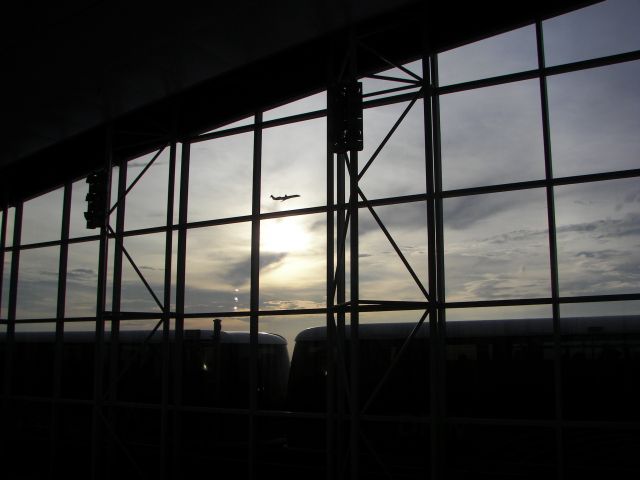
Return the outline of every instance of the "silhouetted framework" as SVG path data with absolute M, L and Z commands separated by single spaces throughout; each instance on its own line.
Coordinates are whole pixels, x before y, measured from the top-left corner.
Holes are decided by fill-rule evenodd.
M 112 164 L 119 137 L 116 129 L 107 133 L 104 167 L 117 191 L 106 204 L 105 221 L 98 234 L 71 238 L 72 182 L 64 184 L 60 239 L 37 243 L 22 243 L 23 202 L 3 211 L 0 227 L 0 281 L 0 304 L 7 306 L 2 325 L 2 449 L 14 463 L 9 467 L 42 478 L 76 473 L 93 478 L 191 478 L 202 471 L 225 478 L 351 478 L 502 478 L 582 478 L 580 470 L 566 464 L 582 433 L 614 443 L 627 453 L 640 444 L 640 418 L 568 417 L 564 411 L 570 394 L 565 392 L 568 365 L 561 326 L 561 305 L 640 301 L 640 293 L 562 296 L 559 285 L 555 192 L 560 186 L 640 177 L 640 168 L 560 177 L 553 174 L 547 79 L 556 75 L 640 60 L 640 51 L 553 66 L 546 66 L 541 19 L 535 25 L 538 64 L 536 69 L 440 87 L 437 57 L 425 32 L 420 76 L 402 60 L 388 59 L 354 31 L 327 69 L 327 87 L 369 78 L 394 83 L 393 87 L 364 94 L 364 110 L 406 102 L 406 107 L 369 158 L 360 158 L 358 149 L 332 154 L 333 137 L 326 135 L 326 205 L 271 212 L 261 210 L 264 187 L 263 135 L 270 129 L 328 117 L 325 108 L 267 121 L 259 110 L 247 124 L 177 137 L 179 117 L 166 130 L 165 143 L 129 185 L 130 163 Z M 443 200 L 535 189 L 545 189 L 550 281 L 550 296 L 447 302 Z M 543 353 L 553 366 L 545 371 L 552 386 L 550 414 L 481 415 L 471 407 L 451 407 L 460 400 L 449 375 L 458 367 L 447 354 L 457 337 L 448 335 L 447 313 L 467 308 L 551 306 L 550 350 Z M 531 79 L 539 81 L 545 178 L 513 183 L 444 190 L 440 101 L 446 95 Z M 309 308 L 267 309 L 261 301 L 261 226 L 265 220 L 324 214 L 326 225 L 326 306 Z M 188 233 L 225 225 L 248 225 L 251 230 L 249 309 L 193 312 L 187 302 Z M 326 319 L 321 346 L 323 387 L 306 386 L 317 404 L 280 403 L 268 407 L 262 397 L 267 373 L 260 322 L 264 317 L 286 318 L 307 314 Z M 195 144 L 242 134 L 253 134 L 250 215 L 189 221 L 190 162 Z M 245 357 L 231 368 L 241 383 L 246 368 L 245 400 L 226 404 L 220 389 L 211 403 L 193 395 L 193 339 L 189 321 L 214 318 L 237 319 L 248 320 Z M 426 184 L 422 193 L 370 199 L 362 181 L 410 111 L 423 106 Z M 364 213 L 369 214 L 423 296 L 417 301 L 361 298 L 360 222 Z M 55 317 L 49 318 L 17 318 L 21 253 L 47 247 L 59 248 Z M 126 229 L 127 197 L 162 153 L 168 153 L 166 215 L 159 227 Z M 95 316 L 70 317 L 65 314 L 68 286 L 69 246 L 98 243 Z M 427 284 L 379 214 L 381 206 L 421 205 L 426 211 Z M 15 391 L 21 376 L 34 374 L 21 364 L 26 357 L 16 329 L 30 324 L 56 332 L 50 350 L 34 357 L 50 375 L 51 389 Z M 373 380 L 368 370 L 377 358 L 363 313 L 404 313 L 415 321 L 394 344 L 388 361 Z M 80 374 L 71 380 L 64 374 L 74 345 L 65 341 L 68 325 L 92 325 L 94 339 L 89 354 L 73 358 L 80 363 L 91 360 L 90 395 L 69 395 L 69 385 L 81 386 Z M 128 240 L 153 234 L 164 236 L 162 295 L 158 295 L 144 268 L 125 244 Z M 381 398 L 393 405 L 384 388 L 413 371 L 426 381 L 414 411 L 384 410 Z M 155 305 L 155 311 L 128 311 L 122 308 L 123 270 L 129 265 Z M 141 378 L 140 389 L 158 387 L 156 396 L 132 397 L 130 371 L 151 365 L 155 354 L 155 382 Z M 358 69 L 358 55 L 375 55 L 396 74 L 363 72 Z M 540 461 L 509 449 L 507 438 L 516 438 L 522 445 L 541 446 Z M 624 458 L 618 471 L 606 465 L 598 473 L 611 471 L 612 477 L 637 474 L 639 465 Z M 146 329 L 142 339 L 130 344 L 121 325 L 137 321 Z M 202 358 L 202 370 L 212 369 L 223 350 L 217 346 Z M 482 458 L 491 456 L 500 467 L 491 471 Z M 480 333 L 477 342 L 492 352 Z M 462 448 L 478 452 L 463 458 Z M 501 378 L 487 374 L 487 382 Z

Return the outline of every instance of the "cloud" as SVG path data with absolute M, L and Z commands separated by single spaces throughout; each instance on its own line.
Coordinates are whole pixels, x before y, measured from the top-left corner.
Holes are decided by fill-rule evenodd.
M 530 195 L 510 195 L 506 196 L 499 194 L 493 195 L 485 195 L 480 199 L 475 196 L 453 198 L 445 200 L 443 210 L 446 227 L 456 230 L 464 230 L 500 213 L 510 211 L 520 207 L 524 207 L 530 200 Z
M 224 274 L 224 278 L 232 285 L 237 287 L 248 284 L 250 281 L 251 269 L 251 260 L 249 257 L 238 262 L 233 263 L 229 265 Z M 261 252 L 260 257 L 260 268 L 261 272 L 267 271 L 275 268 L 284 261 L 288 254 L 285 252 L 274 253 L 266 252 Z

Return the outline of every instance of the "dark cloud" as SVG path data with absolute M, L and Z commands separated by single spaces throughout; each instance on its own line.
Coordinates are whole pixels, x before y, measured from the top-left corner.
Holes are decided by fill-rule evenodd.
M 75 268 L 77 269 L 72 269 L 67 272 L 67 279 L 71 281 L 80 282 L 94 281 L 97 276 L 97 272 L 95 270 L 87 268 Z
M 251 259 L 249 258 L 244 259 L 244 260 L 231 264 L 224 273 L 224 277 L 229 283 L 235 287 L 242 286 L 248 284 L 250 280 L 251 268 Z M 286 252 L 273 253 L 265 252 L 260 253 L 260 270 L 265 271 L 274 268 L 286 258 L 287 254 Z
M 500 213 L 513 210 L 518 208 L 522 208 L 523 214 L 527 214 L 527 205 L 531 202 L 532 197 L 530 192 L 518 192 L 522 194 L 514 194 L 510 192 L 506 194 L 495 194 L 445 199 L 443 210 L 445 226 L 455 230 L 464 230 Z
M 634 212 L 625 214 L 623 218 L 615 219 L 606 219 L 583 223 L 560 226 L 556 229 L 558 234 L 582 233 L 589 233 L 594 237 L 600 239 L 604 239 L 613 237 L 617 238 L 627 236 L 633 236 L 640 235 L 640 213 Z

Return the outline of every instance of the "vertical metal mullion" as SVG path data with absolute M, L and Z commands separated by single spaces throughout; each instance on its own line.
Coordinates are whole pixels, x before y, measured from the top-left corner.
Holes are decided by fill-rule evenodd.
M 360 375 L 359 348 L 359 274 L 358 201 L 358 180 L 357 176 L 358 168 L 358 152 L 353 149 L 350 153 L 350 197 L 349 207 L 351 227 L 350 246 L 350 332 L 351 392 L 350 416 L 351 415 L 350 433 L 352 459 L 351 468 L 352 479 L 359 479 L 359 449 L 360 427 L 359 382 Z
M 184 143 L 182 148 L 181 163 L 179 219 L 176 285 L 176 312 L 173 351 L 174 381 L 173 397 L 174 410 L 172 438 L 173 438 L 173 478 L 182 478 L 180 460 L 181 441 L 182 374 L 184 323 L 185 286 L 187 234 L 188 196 L 190 153 L 190 143 Z
M 435 212 L 434 150 L 433 105 L 434 88 L 431 77 L 431 68 L 427 48 L 425 47 L 422 60 L 424 90 L 425 94 L 424 101 L 425 155 L 426 168 L 427 214 L 428 232 L 427 230 L 428 252 L 429 291 L 431 298 L 429 305 L 429 358 L 430 414 L 431 418 L 430 433 L 431 478 L 438 478 L 438 464 L 437 460 L 439 443 L 437 422 L 433 420 L 438 409 L 438 372 L 437 368 L 439 363 L 437 357 L 438 348 L 437 341 L 438 336 L 437 313 L 437 263 Z
M 346 220 L 345 197 L 345 162 L 342 155 L 336 155 L 336 176 L 337 190 L 336 194 L 337 210 L 337 232 L 336 237 L 339 247 L 345 238 Z M 345 395 L 343 382 L 336 380 L 337 417 L 338 435 L 333 454 L 336 459 L 343 459 L 346 450 L 343 435 L 344 429 L 343 424 L 345 405 Z M 336 303 L 340 306 L 344 305 L 346 298 L 346 245 L 342 248 L 338 247 L 337 265 L 336 292 Z M 336 352 L 338 347 L 345 351 L 345 310 L 341 307 L 337 313 L 337 323 L 335 343 L 334 347 Z M 342 477 L 342 470 L 337 466 L 338 478 Z M 337 362 L 346 362 L 346 355 L 343 359 L 338 356 Z M 343 365 L 336 365 L 336 369 L 342 369 Z
M 23 205 L 20 201 L 15 207 L 14 217 L 13 246 L 14 247 L 11 262 L 7 319 L 7 327 L 5 339 L 5 354 L 4 391 L 5 399 L 3 403 L 4 422 L 3 423 L 4 429 L 7 433 L 3 433 L 0 445 L 4 452 L 13 452 L 12 440 L 17 432 L 13 431 L 16 426 L 12 414 L 15 405 L 15 401 L 12 397 L 13 363 L 13 358 L 15 342 L 15 328 L 17 304 L 18 273 L 19 263 L 22 221 L 22 213 Z
M 168 183 L 166 228 L 165 241 L 164 302 L 162 333 L 162 369 L 161 402 L 161 429 L 160 448 L 161 480 L 169 479 L 168 456 L 168 430 L 169 392 L 170 346 L 169 339 L 170 335 L 172 258 L 173 244 L 173 231 L 171 227 L 173 223 L 173 214 L 175 190 L 176 147 L 176 142 L 172 141 L 170 147 Z
M 112 304 L 111 308 L 112 312 L 111 323 L 110 346 L 110 367 L 109 394 L 111 402 L 117 400 L 118 360 L 122 285 L 122 278 L 124 238 L 123 237 L 125 221 L 126 196 L 121 196 L 118 202 L 116 212 L 116 223 L 113 266 Z M 118 193 L 126 191 L 127 185 L 127 162 L 122 162 L 119 167 L 118 188 Z
M 118 200 L 116 210 L 116 224 L 114 241 L 112 291 L 110 331 L 108 349 L 108 383 L 109 387 L 108 392 L 109 402 L 116 402 L 118 397 L 119 365 L 119 346 L 122 285 L 122 278 L 124 239 L 123 235 L 125 222 L 126 196 L 121 193 L 127 190 L 127 162 L 123 161 L 119 166 L 118 185 Z M 116 430 L 117 411 L 115 407 L 109 407 L 107 411 L 107 418 L 111 429 Z M 110 458 L 114 451 L 114 445 L 111 441 L 104 449 Z M 107 205 L 110 209 L 111 202 Z M 107 226 L 110 220 L 107 219 Z M 111 465 L 106 462 L 106 466 Z
M 327 309 L 326 322 L 327 331 L 326 346 L 327 357 L 326 400 L 326 466 L 327 470 L 326 475 L 327 480 L 332 480 L 336 478 L 335 473 L 336 458 L 335 453 L 335 434 L 336 430 L 335 417 L 335 385 L 336 381 L 335 354 L 335 341 L 336 337 L 334 315 L 334 272 L 335 267 L 334 256 L 335 252 L 334 245 L 334 157 L 332 150 L 332 143 L 330 137 L 333 127 L 327 124 L 326 159 L 326 198 L 327 210 L 326 251 L 326 305 Z
M 358 150 L 351 150 L 349 154 L 349 169 L 350 191 L 349 211 L 351 224 L 350 229 L 350 323 L 350 375 L 351 379 L 350 394 L 350 439 L 351 461 L 351 478 L 355 480 L 359 478 L 360 410 L 359 390 L 360 384 L 359 331 L 359 230 L 358 189 L 359 179 Z M 354 81 L 357 77 L 357 43 L 356 32 L 352 29 L 349 40 L 349 79 Z
M 250 330 L 249 401 L 250 408 L 249 419 L 249 446 L 248 450 L 249 472 L 249 479 L 254 479 L 256 471 L 255 460 L 256 460 L 255 417 L 257 406 L 257 378 L 258 356 L 259 298 L 259 269 L 260 247 L 260 210 L 261 188 L 261 160 L 262 138 L 262 112 L 256 112 L 255 118 L 253 157 L 252 211 L 251 258 L 250 323 Z
M 554 188 L 552 183 L 553 177 L 553 169 L 549 113 L 547 79 L 545 72 L 546 64 L 544 50 L 544 41 L 542 23 L 539 19 L 536 23 L 536 37 L 538 61 L 541 107 L 545 168 L 547 211 L 551 286 L 553 323 L 554 367 L 555 405 L 556 420 L 555 431 L 556 449 L 558 457 L 557 468 L 557 479 L 562 480 L 564 476 L 564 453 L 562 424 L 563 420 L 562 401 L 562 356 L 560 318 L 559 290 L 555 204 Z
M 15 335 L 15 330 L 17 303 L 18 274 L 19 266 L 23 204 L 21 201 L 15 207 L 14 215 L 13 250 L 11 261 L 11 265 L 9 285 L 9 294 L 7 316 L 7 328 L 5 340 L 5 381 L 4 390 L 5 396 L 10 397 L 12 393 L 13 359 L 13 354 Z
M 54 358 L 53 394 L 52 413 L 50 437 L 50 476 L 55 477 L 58 446 L 59 426 L 59 414 L 60 406 L 58 402 L 61 396 L 61 381 L 63 361 L 64 320 L 66 304 L 66 288 L 68 257 L 71 203 L 72 193 L 72 185 L 69 181 L 64 187 L 63 207 L 61 231 L 61 240 L 59 256 L 58 282 Z
M 445 298 L 444 238 L 443 231 L 442 165 L 441 152 L 441 142 L 440 109 L 439 97 L 436 93 L 432 98 L 433 151 L 434 197 L 434 202 L 436 269 L 437 338 L 436 364 L 437 376 L 437 401 L 438 405 L 433 420 L 436 424 L 436 432 L 437 442 L 439 446 L 437 454 L 436 465 L 438 476 L 444 475 L 445 455 L 446 403 L 445 357 L 446 341 L 446 312 L 444 308 Z M 439 84 L 438 71 L 438 60 L 436 54 L 431 54 L 430 59 L 430 72 L 432 87 L 437 89 Z
M 103 400 L 102 396 L 103 386 L 103 361 L 105 326 L 106 291 L 108 256 L 108 225 L 109 219 L 107 213 L 110 205 L 111 179 L 113 156 L 113 129 L 111 124 L 106 127 L 105 150 L 106 188 L 105 217 L 100 229 L 99 252 L 98 279 L 96 305 L 95 343 L 94 358 L 94 375 L 92 427 L 92 447 L 91 462 L 92 476 L 93 480 L 100 478 L 101 470 L 100 466 L 102 444 L 101 439 L 101 421 Z
M 4 263 L 5 257 L 6 237 L 8 210 L 6 207 L 2 209 L 2 222 L 0 226 L 0 307 L 2 304 L 2 296 L 4 287 L 3 283 L 4 279 Z

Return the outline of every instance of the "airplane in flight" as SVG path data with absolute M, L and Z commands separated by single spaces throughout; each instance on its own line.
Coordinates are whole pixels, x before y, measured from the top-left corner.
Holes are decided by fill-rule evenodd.
M 285 194 L 284 196 L 279 196 L 275 197 L 272 195 L 269 196 L 274 200 L 284 201 L 293 198 L 300 197 L 300 194 L 288 195 Z

